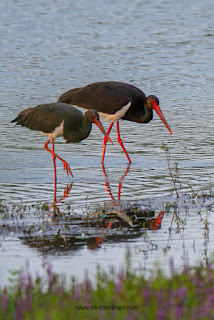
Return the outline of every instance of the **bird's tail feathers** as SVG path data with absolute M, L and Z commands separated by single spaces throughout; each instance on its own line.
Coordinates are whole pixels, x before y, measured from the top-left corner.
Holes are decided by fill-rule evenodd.
M 25 116 L 28 111 L 32 109 L 33 108 L 28 108 L 24 110 L 23 110 L 18 114 L 16 118 L 11 121 L 11 123 L 16 122 L 16 124 L 20 124 L 21 119 Z

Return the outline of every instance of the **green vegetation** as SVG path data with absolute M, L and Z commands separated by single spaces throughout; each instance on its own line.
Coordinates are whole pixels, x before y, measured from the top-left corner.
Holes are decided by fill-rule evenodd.
M 9 320 L 39 320 L 43 319 L 47 320 L 82 319 L 144 319 L 149 320 L 160 319 L 210 319 L 214 317 L 214 272 L 212 264 L 190 268 L 185 266 L 182 272 L 178 274 L 173 271 L 173 265 L 171 262 L 171 276 L 167 278 L 163 274 L 159 269 L 153 270 L 148 278 L 131 270 L 129 256 L 127 258 L 126 268 L 116 273 L 114 269 L 106 273 L 97 268 L 96 281 L 93 285 L 87 275 L 83 281 L 79 283 L 73 278 L 68 286 L 64 276 L 59 276 L 53 273 L 49 264 L 46 268 L 47 272 L 46 279 L 37 278 L 33 281 L 30 274 L 19 274 L 17 282 L 13 280 L 12 285 L 5 288 L 0 291 L 0 319 Z

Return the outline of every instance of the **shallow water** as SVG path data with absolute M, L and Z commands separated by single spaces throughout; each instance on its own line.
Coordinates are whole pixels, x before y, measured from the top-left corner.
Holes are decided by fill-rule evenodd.
M 94 81 L 115 80 L 131 83 L 142 89 L 147 95 L 154 94 L 158 96 L 162 110 L 172 130 L 171 136 L 155 114 L 151 123 L 144 125 L 121 121 L 122 138 L 133 162 L 123 181 L 120 200 L 125 201 L 136 200 L 140 202 L 148 201 L 157 214 L 165 208 L 173 187 L 168 168 L 165 151 L 161 148 L 163 142 L 168 146 L 171 157 L 171 165 L 178 161 L 179 179 L 183 193 L 191 193 L 201 189 L 213 189 L 213 127 L 214 123 L 213 94 L 214 81 L 213 44 L 214 37 L 213 28 L 214 3 L 210 0 L 199 3 L 192 0 L 184 1 L 126 1 L 112 1 L 103 3 L 94 0 L 89 3 L 84 0 L 76 2 L 65 1 L 62 6 L 61 1 L 25 1 L 19 2 L 2 0 L 0 4 L 1 20 L 1 75 L 0 86 L 1 96 L 0 119 L 0 199 L 7 203 L 35 204 L 39 202 L 53 203 L 54 189 L 52 159 L 43 148 L 45 138 L 25 128 L 14 127 L 10 122 L 22 109 L 42 103 L 56 101 L 60 94 L 73 87 L 87 84 Z M 86 266 L 93 272 L 97 263 L 101 263 L 105 267 L 112 264 L 118 266 L 124 264 L 124 257 L 127 246 L 131 249 L 133 265 L 146 264 L 149 269 L 156 260 L 164 266 L 172 255 L 178 266 L 182 265 L 186 254 L 191 264 L 203 257 L 205 248 L 207 257 L 211 256 L 213 249 L 212 231 L 213 225 L 209 225 L 210 229 L 208 243 L 204 239 L 204 226 L 197 214 L 197 208 L 192 208 L 185 224 L 183 234 L 174 232 L 167 253 L 163 250 L 168 240 L 168 231 L 172 218 L 172 211 L 163 218 L 161 229 L 146 231 L 150 240 L 159 246 L 157 250 L 148 250 L 147 255 L 138 249 L 146 244 L 142 230 L 137 238 L 118 242 L 105 240 L 96 251 L 91 250 L 85 245 L 74 251 L 57 251 L 47 256 L 56 270 L 81 277 Z M 111 138 L 115 142 L 113 146 L 108 145 L 105 163 L 106 178 L 100 163 L 102 148 L 102 138 L 97 128 L 93 128 L 92 132 L 88 139 L 78 144 L 65 144 L 60 138 L 56 143 L 56 152 L 69 162 L 75 179 L 67 176 L 63 170 L 61 163 L 57 162 L 57 174 L 58 178 L 57 199 L 62 198 L 67 185 L 73 181 L 72 188 L 64 201 L 80 213 L 97 203 L 101 204 L 112 201 L 104 182 L 109 182 L 113 197 L 117 200 L 119 183 L 127 168 L 127 160 L 117 143 L 115 128 L 113 128 Z M 7 283 L 9 268 L 23 266 L 27 257 L 33 270 L 41 273 L 44 254 L 26 245 L 14 234 L 2 234 L 0 252 L 1 284 Z M 212 203 L 208 210 L 206 205 L 202 211 L 202 215 L 212 222 Z M 185 210 L 181 210 L 180 215 L 185 215 Z M 109 123 L 103 123 L 107 129 Z

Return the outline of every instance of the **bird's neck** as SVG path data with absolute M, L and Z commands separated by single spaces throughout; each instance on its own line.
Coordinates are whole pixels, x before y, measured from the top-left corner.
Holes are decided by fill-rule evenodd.
M 150 107 L 149 109 L 145 104 L 144 107 L 145 112 L 143 116 L 142 117 L 141 122 L 143 123 L 147 123 L 151 121 L 153 117 L 153 111 Z
M 92 123 L 88 120 L 86 116 L 84 114 L 83 120 L 83 124 L 81 128 L 81 132 L 82 140 L 87 138 L 89 135 L 92 127 Z
M 78 123 L 73 123 L 70 128 L 69 124 L 67 122 L 67 129 L 66 131 L 66 126 L 64 126 L 64 138 L 65 138 L 67 143 L 71 142 L 76 143 L 77 143 L 85 139 L 89 136 L 91 129 L 92 125 L 84 115 L 83 118 L 79 121 L 76 122 Z

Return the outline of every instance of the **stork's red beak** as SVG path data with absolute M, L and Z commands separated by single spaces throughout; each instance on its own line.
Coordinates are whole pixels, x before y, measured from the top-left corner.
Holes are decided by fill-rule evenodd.
M 113 143 L 109 136 L 105 130 L 102 124 L 98 119 L 94 119 L 94 122 L 105 136 L 109 141 L 113 144 Z
M 158 115 L 165 125 L 167 129 L 168 129 L 171 134 L 172 134 L 172 132 L 163 114 L 161 110 L 159 105 L 155 105 L 154 108 L 154 109 Z

